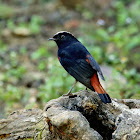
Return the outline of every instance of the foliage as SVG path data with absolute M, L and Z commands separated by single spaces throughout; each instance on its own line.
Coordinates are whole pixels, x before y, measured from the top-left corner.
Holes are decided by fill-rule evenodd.
M 3 18 L 7 18 L 13 15 L 14 13 L 14 8 L 5 4 L 0 3 L 0 17 Z
M 12 19 L 8 20 L 7 24 L 8 28 L 12 31 L 15 31 L 16 33 L 16 29 L 25 29 L 27 33 L 28 32 L 32 34 L 36 34 L 40 33 L 41 27 L 42 23 L 43 25 L 43 20 L 40 16 L 34 15 L 30 18 L 32 19 L 28 22 L 25 22 L 21 21 L 17 23 L 19 24 L 15 24 L 14 21 L 10 20 Z

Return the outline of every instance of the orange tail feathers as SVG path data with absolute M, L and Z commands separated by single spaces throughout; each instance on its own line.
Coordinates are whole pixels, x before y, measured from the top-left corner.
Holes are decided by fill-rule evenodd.
M 91 79 L 91 84 L 95 90 L 98 94 L 100 98 L 102 101 L 103 102 L 106 104 L 107 103 L 111 103 L 111 100 L 109 96 L 105 90 L 103 88 L 99 81 L 97 73 L 95 73 Z

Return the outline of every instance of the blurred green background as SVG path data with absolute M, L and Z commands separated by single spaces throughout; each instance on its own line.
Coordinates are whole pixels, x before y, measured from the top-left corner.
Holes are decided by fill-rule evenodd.
M 69 31 L 75 35 L 87 48 L 100 65 L 106 79 L 106 82 L 101 81 L 106 90 L 112 98 L 133 98 L 140 99 L 140 0 L 103 0 L 93 1 L 89 0 L 85 1 L 81 0 L 30 0 L 26 1 L 20 0 L 0 0 L 0 118 L 4 117 L 8 114 L 15 110 L 24 108 L 28 109 L 37 107 L 42 108 L 48 100 L 55 98 L 67 93 L 74 81 L 74 79 L 66 73 L 59 63 L 57 56 L 57 45 L 53 42 L 49 42 L 48 38 L 52 37 L 57 32 L 63 30 Z M 73 92 L 75 92 L 86 88 L 82 85 L 78 83 Z

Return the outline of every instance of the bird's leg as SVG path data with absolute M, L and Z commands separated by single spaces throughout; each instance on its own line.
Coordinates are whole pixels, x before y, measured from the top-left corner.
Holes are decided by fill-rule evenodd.
M 75 79 L 75 81 L 71 88 L 68 92 L 69 93 L 62 95 L 65 96 L 73 96 L 73 94 L 71 92 L 75 85 L 76 85 L 77 81 Z

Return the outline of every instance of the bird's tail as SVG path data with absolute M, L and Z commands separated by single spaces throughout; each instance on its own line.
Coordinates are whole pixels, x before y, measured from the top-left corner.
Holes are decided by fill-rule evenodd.
M 95 73 L 91 79 L 91 84 L 95 90 L 98 94 L 100 98 L 102 101 L 103 102 L 106 104 L 107 103 L 111 103 L 111 100 L 109 96 L 105 90 L 103 88 L 99 81 L 97 73 Z

